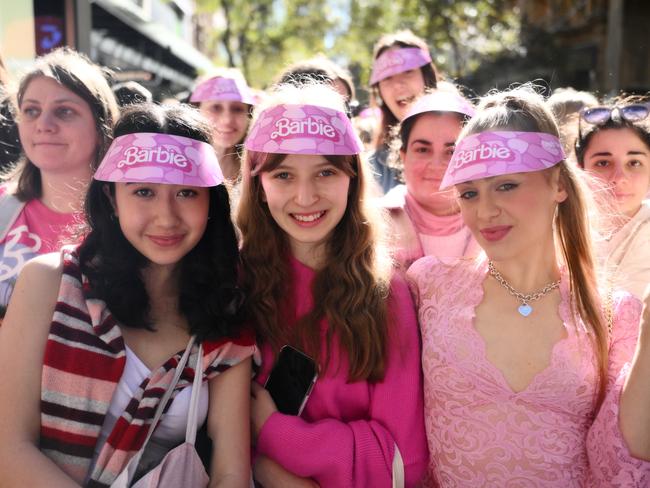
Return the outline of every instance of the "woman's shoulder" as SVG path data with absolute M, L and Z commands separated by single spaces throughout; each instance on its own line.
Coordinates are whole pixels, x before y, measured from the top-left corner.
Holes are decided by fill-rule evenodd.
M 64 267 L 64 258 L 63 253 L 58 252 L 54 252 L 36 256 L 25 264 L 21 271 L 21 276 L 25 275 L 31 278 L 38 278 L 38 280 L 44 283 L 54 282 L 59 283 Z
M 643 305 L 641 301 L 629 292 L 624 290 L 615 290 L 611 292 L 611 306 L 613 310 L 614 318 L 614 333 L 616 336 L 616 329 L 631 327 L 637 329 L 641 315 Z
M 409 268 L 407 272 L 407 278 L 409 282 L 422 283 L 435 282 L 439 283 L 448 282 L 458 283 L 460 278 L 462 283 L 484 275 L 485 271 L 484 259 L 480 256 L 475 258 L 445 258 L 429 255 L 421 258 L 414 262 Z

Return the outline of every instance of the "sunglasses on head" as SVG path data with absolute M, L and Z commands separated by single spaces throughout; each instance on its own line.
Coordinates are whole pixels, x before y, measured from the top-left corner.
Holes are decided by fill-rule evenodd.
M 596 125 L 601 125 L 613 118 L 615 112 L 617 112 L 620 118 L 628 122 L 636 122 L 647 118 L 650 113 L 650 107 L 646 104 L 631 104 L 629 105 L 608 107 L 604 106 L 585 108 L 581 109 L 581 119 L 588 123 Z
M 650 104 L 637 103 L 628 105 L 616 106 L 606 106 L 588 107 L 584 108 L 580 111 L 578 140 L 582 140 L 582 132 L 581 127 L 582 121 L 594 125 L 602 125 L 606 123 L 610 120 L 621 120 L 632 123 L 646 119 L 650 114 Z

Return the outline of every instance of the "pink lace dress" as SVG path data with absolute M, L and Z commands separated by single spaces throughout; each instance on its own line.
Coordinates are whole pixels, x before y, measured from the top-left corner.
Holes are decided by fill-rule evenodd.
M 432 256 L 417 261 L 407 272 L 416 297 L 423 344 L 422 366 L 424 375 L 425 421 L 431 460 L 424 486 L 524 488 L 650 487 L 650 463 L 633 458 L 629 453 L 618 427 L 618 402 L 622 385 L 636 344 L 641 305 L 638 300 L 624 293 L 614 295 L 614 330 L 610 350 L 609 381 L 606 400 L 597 415 L 595 409 L 595 394 L 597 379 L 594 351 L 583 324 L 572 319 L 566 279 L 562 280 L 560 314 L 569 336 L 555 344 L 549 366 L 535 377 L 526 389 L 517 393 L 510 388 L 501 372 L 486 357 L 484 341 L 473 326 L 474 311 L 483 299 L 482 284 L 487 272 L 487 261 L 483 258 L 442 263 Z

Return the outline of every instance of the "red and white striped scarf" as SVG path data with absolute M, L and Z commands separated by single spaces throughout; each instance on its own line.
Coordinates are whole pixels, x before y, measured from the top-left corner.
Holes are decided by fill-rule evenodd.
M 62 250 L 64 266 L 61 284 L 44 356 L 41 391 L 41 426 L 40 449 L 79 484 L 83 482 L 90 468 L 98 438 L 115 389 L 122 375 L 126 359 L 124 344 L 119 327 L 103 301 L 86 298 L 87 279 L 80 273 L 77 253 L 70 248 Z M 108 487 L 143 444 L 158 403 L 173 378 L 175 368 L 182 354 L 181 350 L 143 381 L 114 427 L 99 454 L 87 486 L 92 487 Z M 203 368 L 204 382 L 257 352 L 252 334 L 245 332 L 238 338 L 203 342 Z M 174 392 L 191 385 L 195 369 L 186 366 Z M 187 364 L 195 365 L 198 348 L 196 344 Z

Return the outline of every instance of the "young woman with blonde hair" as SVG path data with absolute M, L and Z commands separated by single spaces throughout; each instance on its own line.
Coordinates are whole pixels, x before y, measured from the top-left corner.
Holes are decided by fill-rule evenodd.
M 252 426 L 257 455 L 253 473 L 265 488 L 312 480 L 323 487 L 390 486 L 394 461 L 403 460 L 406 487 L 419 483 L 427 458 L 422 419 L 421 375 L 418 355 L 419 341 L 412 302 L 404 282 L 391 273 L 390 264 L 380 240 L 378 215 L 369 207 L 367 170 L 359 157 L 362 147 L 344 110 L 343 100 L 328 86 L 322 85 L 283 86 L 270 95 L 268 103 L 260 108 L 246 143 L 241 199 L 237 219 L 243 238 L 241 253 L 247 305 L 257 330 L 263 364 L 256 382 L 264 384 L 282 346 L 291 345 L 315 359 L 320 374 L 301 416 L 280 413 L 267 391 L 257 385 L 252 402 Z
M 456 187 L 463 218 L 486 254 L 476 259 L 441 263 L 433 257 L 421 258 L 407 272 L 417 296 L 423 344 L 422 362 L 425 380 L 425 420 L 431 458 L 425 486 L 631 487 L 650 483 L 650 336 L 646 316 L 639 335 L 640 302 L 625 292 L 616 292 L 608 299 L 597 278 L 587 214 L 588 202 L 577 171 L 566 161 L 555 122 L 540 96 L 526 87 L 484 97 L 475 115 L 462 132 L 440 188 Z

